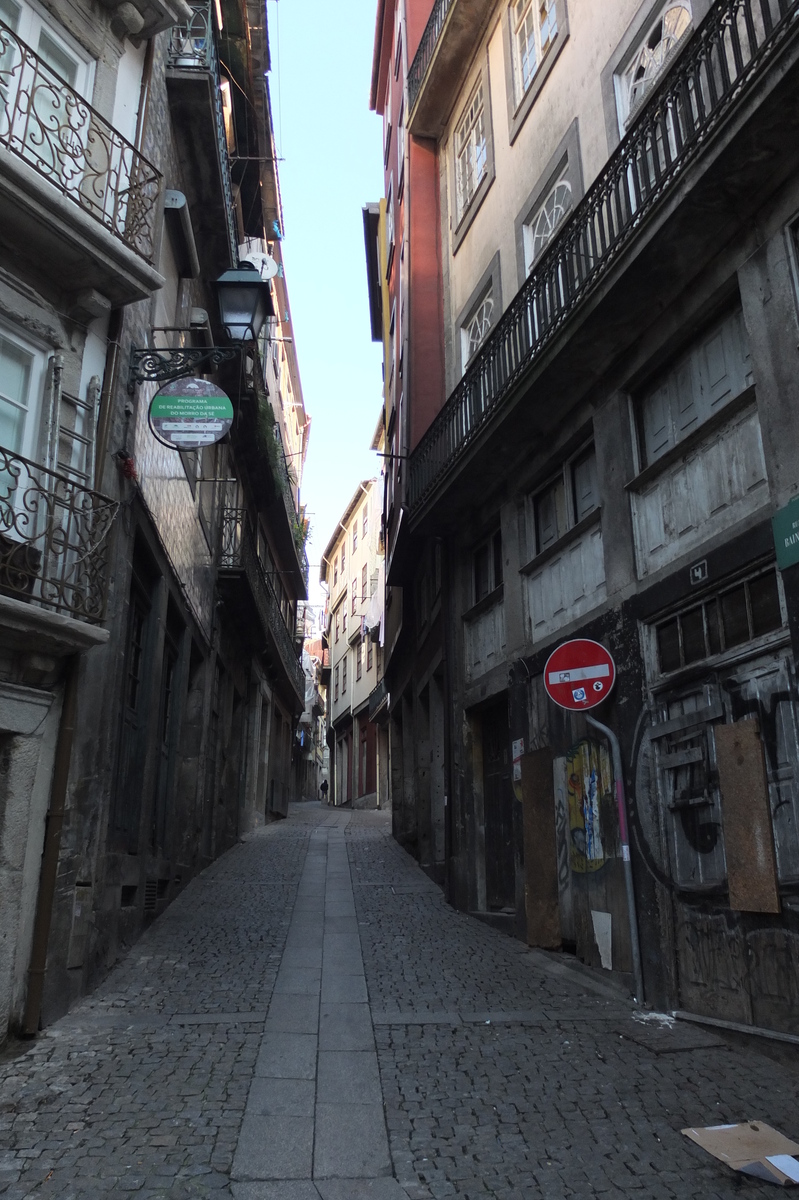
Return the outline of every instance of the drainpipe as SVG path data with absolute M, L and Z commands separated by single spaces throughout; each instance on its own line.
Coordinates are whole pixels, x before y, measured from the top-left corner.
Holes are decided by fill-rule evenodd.
M 95 490 L 101 490 L 110 430 L 111 404 L 116 385 L 119 353 L 119 341 L 122 325 L 123 309 L 114 309 L 109 322 L 106 360 L 102 388 L 99 403 L 99 414 L 96 438 L 94 484 Z
M 56 747 L 49 809 L 47 814 L 40 873 L 27 993 L 22 1032 L 26 1036 L 35 1036 L 39 1029 L 45 974 L 48 942 L 52 916 L 68 779 L 77 711 L 77 699 L 80 658 L 77 654 L 69 658 Z
M 585 717 L 588 724 L 606 736 L 611 745 L 618 810 L 619 826 L 627 899 L 630 938 L 635 984 L 635 999 L 639 1006 L 644 1005 L 644 993 L 636 905 L 631 864 L 626 803 L 623 779 L 623 771 L 620 745 L 616 734 L 609 728 L 586 713 Z

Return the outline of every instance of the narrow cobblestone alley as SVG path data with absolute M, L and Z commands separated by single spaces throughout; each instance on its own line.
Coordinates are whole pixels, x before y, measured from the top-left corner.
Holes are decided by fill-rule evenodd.
M 799 1075 L 794 1061 L 782 1064 L 688 1024 L 666 1029 L 634 1020 L 632 1005 L 599 979 L 574 971 L 449 908 L 438 890 L 390 837 L 390 819 L 381 813 L 337 812 L 310 803 L 238 845 L 194 881 L 90 997 L 33 1042 L 9 1047 L 0 1061 L 0 1195 L 82 1200 L 133 1193 L 142 1198 L 230 1197 L 236 1200 L 417 1200 L 455 1195 L 470 1198 L 640 1197 L 644 1200 L 720 1200 L 771 1195 L 769 1186 L 731 1173 L 680 1136 L 683 1126 L 758 1118 L 799 1137 Z

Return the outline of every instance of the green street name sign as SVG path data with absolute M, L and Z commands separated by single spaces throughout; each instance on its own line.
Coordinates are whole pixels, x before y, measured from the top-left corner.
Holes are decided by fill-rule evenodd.
M 799 562 L 799 496 L 792 499 L 786 506 L 776 512 L 772 518 L 773 534 L 775 543 L 777 563 L 782 570 Z
M 232 424 L 234 412 L 230 397 L 210 381 L 199 378 L 180 378 L 167 384 L 155 394 L 150 404 L 149 415 L 150 426 L 155 437 L 165 445 L 178 450 L 190 450 L 216 443 L 226 435 Z

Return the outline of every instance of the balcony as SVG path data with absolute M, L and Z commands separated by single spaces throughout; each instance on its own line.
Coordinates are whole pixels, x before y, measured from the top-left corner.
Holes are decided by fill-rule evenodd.
M 799 96 L 799 0 L 718 0 L 641 111 L 636 122 L 532 272 L 410 456 L 408 498 L 412 524 L 417 527 L 435 503 L 444 519 L 453 518 L 459 507 L 497 483 L 497 463 L 510 464 L 532 437 L 544 437 L 654 318 L 653 296 L 661 307 L 676 299 L 696 272 L 742 230 L 759 206 L 798 166 L 793 118 Z
M 307 599 L 309 568 L 305 546 L 305 523 L 295 504 L 293 484 L 277 421 L 274 416 L 264 381 L 263 365 L 256 347 L 249 347 L 245 367 L 246 374 L 239 418 L 232 430 L 240 463 L 246 466 L 251 490 L 259 510 L 265 514 L 275 535 L 278 552 L 284 565 L 294 561 L 297 599 Z M 241 389 L 238 368 L 228 368 L 219 373 L 221 384 L 230 392 Z
M 256 616 L 269 649 L 281 665 L 291 690 L 293 706 L 298 713 L 303 711 L 305 704 L 306 677 L 288 629 L 283 619 L 275 591 L 258 553 L 255 535 L 246 512 L 240 509 L 225 509 L 223 516 L 222 549 L 220 561 L 220 590 L 242 616 L 246 616 L 248 612 Z
M 471 67 L 473 52 L 495 7 L 495 0 L 436 0 L 408 74 L 408 129 L 416 137 L 438 138 L 443 131 L 453 102 Z
M 177 135 L 178 149 L 204 277 L 215 277 L 225 265 L 235 264 L 238 258 L 238 241 L 224 111 L 222 101 L 220 68 L 215 36 L 213 2 L 192 6 L 191 20 L 172 27 L 167 54 L 167 83 L 171 112 Z
M 39 259 L 50 262 L 59 278 L 79 280 L 80 289 L 94 287 L 118 305 L 145 297 L 164 282 L 153 267 L 155 230 L 162 184 L 160 173 L 102 116 L 48 66 L 31 48 L 0 20 L 0 223 L 7 243 L 25 247 Z
M 0 594 L 80 621 L 98 625 L 104 618 L 107 592 L 107 537 L 118 506 L 116 502 L 77 483 L 64 474 L 52 471 L 0 447 Z

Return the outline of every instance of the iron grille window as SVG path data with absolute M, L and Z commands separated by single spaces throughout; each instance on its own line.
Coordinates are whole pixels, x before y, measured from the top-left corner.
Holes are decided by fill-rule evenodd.
M 688 608 L 656 626 L 658 660 L 661 673 L 668 673 L 740 646 L 781 628 L 784 624 L 780 601 L 776 569 L 771 569 L 742 582 L 697 605 Z

